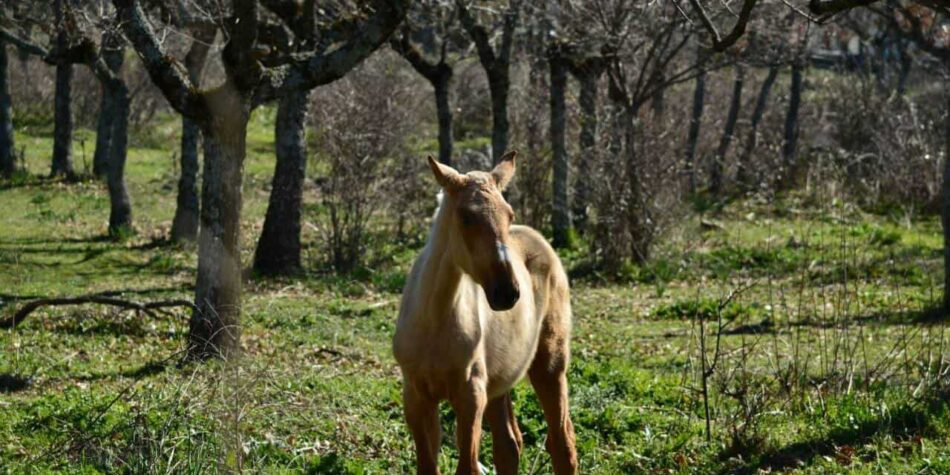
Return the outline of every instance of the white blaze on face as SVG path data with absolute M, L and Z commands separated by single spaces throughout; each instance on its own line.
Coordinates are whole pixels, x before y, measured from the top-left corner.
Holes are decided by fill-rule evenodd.
M 509 253 L 508 248 L 505 244 L 500 241 L 496 241 L 496 245 L 498 254 L 498 258 L 500 262 L 504 264 L 509 262 Z

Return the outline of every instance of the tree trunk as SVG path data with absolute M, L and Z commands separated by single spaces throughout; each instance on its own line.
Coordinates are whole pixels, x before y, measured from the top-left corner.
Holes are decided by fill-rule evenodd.
M 113 121 L 115 110 L 115 106 L 110 89 L 108 85 L 103 84 L 101 88 L 101 95 L 99 112 L 97 124 L 96 145 L 93 160 L 93 174 L 97 177 L 103 177 L 107 175 L 111 151 L 111 136 L 113 128 Z
M 796 153 L 798 134 L 798 122 L 801 100 L 803 76 L 803 66 L 797 61 L 792 65 L 789 102 L 784 127 L 784 139 L 782 151 L 783 167 L 784 168 L 782 176 L 784 184 L 784 189 L 790 187 L 793 183 L 794 168 L 796 165 Z
M 249 109 L 246 100 L 238 95 L 234 88 L 226 85 L 208 96 L 209 107 L 215 114 L 204 129 L 204 166 L 202 187 L 197 278 L 195 293 L 195 308 L 190 322 L 189 353 L 192 358 L 204 359 L 210 357 L 228 358 L 238 354 L 240 347 L 241 280 L 240 223 L 242 200 L 241 190 Z
M 452 71 L 450 67 L 447 75 L 443 74 L 431 81 L 436 92 L 435 93 L 439 130 L 438 138 L 439 142 L 439 161 L 444 164 L 451 166 L 452 162 L 453 143 L 452 122 L 452 113 L 449 100 L 449 87 Z
M 114 116 L 112 120 L 113 127 L 111 132 L 110 149 L 107 178 L 107 183 L 110 199 L 109 235 L 114 236 L 119 236 L 131 230 L 132 224 L 132 212 L 131 203 L 124 179 L 124 173 L 127 155 L 128 122 L 130 110 L 130 103 L 129 92 L 125 84 L 117 84 L 110 87 L 110 92 L 114 106 Z
M 305 177 L 307 157 L 306 148 L 306 119 L 309 102 L 309 95 L 307 91 L 296 91 L 280 97 L 275 126 L 276 156 L 276 164 L 270 197 L 262 232 L 258 242 L 254 258 L 254 270 L 259 273 L 269 275 L 285 275 L 297 272 L 301 267 L 301 246 L 300 241 L 302 188 Z
M 72 150 L 73 120 L 71 112 L 71 81 L 73 70 L 73 65 L 61 60 L 56 68 L 54 111 L 54 138 L 51 176 L 63 176 L 70 180 L 76 179 L 72 161 Z
M 695 193 L 697 184 L 696 175 L 695 159 L 704 107 L 705 89 L 706 73 L 705 69 L 701 69 L 696 78 L 693 98 L 692 111 L 689 128 L 686 151 L 685 164 L 688 179 L 689 193 Z
M 11 97 L 9 91 L 8 66 L 8 59 L 6 43 L 0 40 L 0 176 L 6 177 L 10 177 L 15 170 L 15 150 L 12 120 L 12 110 Z
M 580 109 L 580 121 L 579 152 L 575 160 L 574 194 L 572 202 L 574 227 L 583 232 L 587 225 L 589 201 L 590 197 L 591 163 L 596 153 L 597 115 L 597 82 L 599 73 L 588 72 L 579 77 L 580 87 L 579 105 Z
M 198 152 L 201 135 L 201 128 L 192 120 L 183 116 L 182 121 L 182 132 L 180 146 L 180 173 L 175 213 L 172 224 L 171 233 L 171 239 L 176 242 L 192 242 L 198 237 L 199 219 L 199 199 L 197 181 L 199 166 L 199 159 Z M 194 85 L 200 84 L 201 75 L 210 46 L 214 39 L 215 31 L 199 31 L 195 33 L 195 39 L 185 59 L 185 65 L 190 79 Z
M 711 165 L 710 174 L 710 185 L 709 190 L 712 195 L 721 195 L 723 186 L 723 171 L 725 159 L 735 131 L 735 127 L 737 122 L 742 100 L 742 93 L 745 72 L 744 67 L 740 65 L 736 65 L 735 77 L 733 91 L 729 109 L 724 127 L 724 130 Z
M 508 97 L 510 85 L 506 66 L 504 72 L 495 72 L 489 74 L 489 82 L 492 107 L 492 156 L 493 164 L 497 164 L 499 160 L 507 149 L 508 145 L 509 122 L 508 115 Z
M 625 107 L 623 114 L 624 136 L 625 172 L 628 189 L 627 194 L 627 225 L 631 240 L 630 254 L 633 262 L 639 265 L 645 263 L 649 259 L 652 240 L 652 231 L 649 227 L 648 209 L 645 205 L 636 144 L 637 140 L 637 124 L 640 106 L 636 104 Z
M 945 152 L 942 182 L 942 196 L 941 219 L 943 235 L 944 273 L 943 306 L 944 312 L 950 312 L 950 99 L 948 99 L 947 106 L 947 121 L 945 127 Z
M 549 56 L 550 80 L 550 137 L 552 145 L 553 161 L 552 197 L 553 199 L 552 216 L 553 244 L 556 248 L 567 247 L 570 243 L 570 230 L 571 222 L 568 198 L 569 174 L 569 158 L 565 143 L 565 98 L 567 83 L 567 68 L 559 52 L 554 51 Z
M 752 185 L 753 177 L 750 169 L 751 165 L 750 160 L 758 139 L 757 128 L 764 115 L 768 101 L 768 97 L 771 89 L 778 75 L 778 67 L 771 67 L 760 89 L 753 112 L 750 123 L 750 130 L 742 152 L 739 157 L 737 165 L 736 180 L 741 186 L 748 187 Z
M 110 168 L 111 142 L 114 118 L 118 116 L 113 91 L 109 84 L 102 83 L 101 88 L 101 97 L 97 128 L 96 146 L 93 161 L 93 172 L 96 177 L 104 177 Z M 106 64 L 112 72 L 118 74 L 123 62 L 123 50 L 117 43 L 118 39 L 110 30 L 102 36 L 102 55 Z

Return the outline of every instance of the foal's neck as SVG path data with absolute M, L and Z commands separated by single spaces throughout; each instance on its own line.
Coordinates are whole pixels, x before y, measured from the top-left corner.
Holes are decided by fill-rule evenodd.
M 426 313 L 432 318 L 439 318 L 448 314 L 454 306 L 462 276 L 462 270 L 456 265 L 451 256 L 449 247 L 450 231 L 446 216 L 444 202 L 435 215 L 426 248 L 426 259 L 422 271 L 421 282 L 422 290 L 425 300 Z

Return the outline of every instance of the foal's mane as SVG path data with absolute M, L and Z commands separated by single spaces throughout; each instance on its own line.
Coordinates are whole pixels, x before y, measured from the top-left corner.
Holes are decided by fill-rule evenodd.
M 443 216 L 443 211 L 444 191 L 440 189 L 436 195 L 436 199 L 437 205 L 433 213 L 431 221 L 430 230 L 427 239 L 426 246 L 428 247 L 431 243 L 437 231 L 439 223 L 440 223 Z

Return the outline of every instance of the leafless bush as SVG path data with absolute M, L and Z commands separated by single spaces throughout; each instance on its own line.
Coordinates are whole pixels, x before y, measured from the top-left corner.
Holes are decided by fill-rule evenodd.
M 328 262 L 338 272 L 352 272 L 363 263 L 371 221 L 387 203 L 398 209 L 404 204 L 400 195 L 406 188 L 404 168 L 407 155 L 406 140 L 413 122 L 407 104 L 412 104 L 410 88 L 405 87 L 407 81 L 415 80 L 404 69 L 392 67 L 396 58 L 381 55 L 370 59 L 356 71 L 337 82 L 316 92 L 313 99 L 316 151 L 316 169 L 321 176 L 317 181 L 320 192 L 320 201 L 326 212 L 319 215 L 324 248 Z
M 618 123 L 617 110 L 607 106 L 599 119 L 601 128 L 599 153 L 592 157 L 593 188 L 592 193 L 593 220 L 591 243 L 593 256 L 607 271 L 618 271 L 626 262 L 643 263 L 649 259 L 655 243 L 682 214 L 685 195 L 683 188 L 685 184 L 681 177 L 681 152 L 679 136 L 683 129 L 670 117 L 683 111 L 671 111 L 670 106 L 661 114 L 645 109 L 636 120 L 635 157 L 636 180 L 630 180 L 625 169 L 628 151 L 621 141 L 623 123 Z
M 820 156 L 811 175 L 813 179 L 840 178 L 855 199 L 865 206 L 908 204 L 932 210 L 936 208 L 939 196 L 941 172 L 940 163 L 943 141 L 943 122 L 941 108 L 927 107 L 928 104 L 944 104 L 943 92 L 938 90 L 926 90 L 914 97 L 892 94 L 877 87 L 872 81 L 848 82 L 838 80 L 828 83 L 827 102 L 831 117 L 829 126 L 834 143 L 833 148 L 828 155 Z

